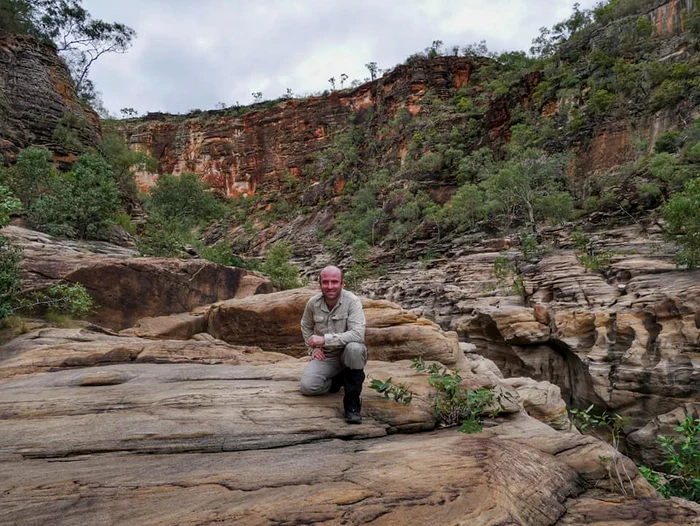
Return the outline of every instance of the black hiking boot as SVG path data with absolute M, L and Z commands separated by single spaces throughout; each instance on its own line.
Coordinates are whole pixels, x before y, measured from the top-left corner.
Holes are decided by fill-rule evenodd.
M 362 386 L 366 375 L 362 369 L 346 369 L 345 380 L 345 395 L 343 400 L 345 412 L 345 419 L 348 424 L 359 424 L 362 422 L 361 413 L 361 400 L 360 395 L 362 390 Z
M 345 381 L 345 374 L 348 369 L 344 369 L 334 376 L 331 380 L 331 385 L 329 389 L 329 393 L 333 394 L 334 393 L 338 393 L 340 389 L 344 387 Z

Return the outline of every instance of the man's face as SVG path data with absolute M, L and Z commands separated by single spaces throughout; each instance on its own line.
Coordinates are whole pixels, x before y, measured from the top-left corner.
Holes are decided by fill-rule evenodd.
M 340 271 L 336 269 L 329 269 L 322 272 L 320 276 L 320 286 L 322 294 L 325 300 L 331 302 L 337 301 L 344 285 L 344 281 L 342 280 Z

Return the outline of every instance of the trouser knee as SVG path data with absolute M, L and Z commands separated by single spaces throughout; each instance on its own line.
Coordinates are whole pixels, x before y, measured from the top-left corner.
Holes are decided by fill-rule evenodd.
M 365 345 L 361 343 L 352 342 L 345 346 L 343 351 L 342 362 L 344 366 L 350 369 L 363 369 L 367 361 L 367 349 Z
M 302 375 L 300 383 L 300 391 L 303 395 L 310 396 L 322 395 L 328 391 L 330 384 L 330 380 L 318 375 Z

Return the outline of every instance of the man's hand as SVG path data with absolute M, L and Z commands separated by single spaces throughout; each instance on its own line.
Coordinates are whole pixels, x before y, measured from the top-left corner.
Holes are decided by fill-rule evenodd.
M 311 359 L 314 360 L 325 360 L 325 352 L 320 348 L 315 348 L 312 353 L 311 355 Z
M 313 335 L 309 338 L 308 343 L 308 345 L 313 348 L 319 348 L 324 346 L 325 344 L 325 337 L 320 335 Z

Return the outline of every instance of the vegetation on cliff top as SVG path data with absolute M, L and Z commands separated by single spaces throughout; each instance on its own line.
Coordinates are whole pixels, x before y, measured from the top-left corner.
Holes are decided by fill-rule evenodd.
M 477 59 L 469 84 L 440 93 L 424 92 L 415 115 L 400 106 L 387 108 L 379 97 L 375 109 L 352 114 L 346 125 L 331 132 L 331 140 L 301 180 L 288 173 L 273 191 L 227 202 L 214 197 L 194 175 L 162 176 L 150 197 L 137 195 L 131 170 L 155 168 L 149 157 L 128 150 L 110 124 L 100 151 L 85 154 L 68 174 L 55 174 L 37 152 L 22 154 L 17 166 L 5 170 L 4 181 L 21 198 L 31 223 L 50 232 L 83 237 L 105 235 L 110 221 L 132 229 L 144 254 L 186 256 L 195 252 L 228 264 L 260 264 L 244 257 L 258 251 L 261 231 L 322 207 L 332 209 L 335 218 L 317 236 L 330 249 L 346 253 L 353 246 L 356 276 L 366 275 L 369 256 L 375 251 L 405 252 L 416 239 L 448 240 L 468 232 L 503 232 L 537 236 L 545 226 L 559 224 L 581 217 L 623 218 L 665 214 L 671 234 L 680 242 L 679 263 L 691 267 L 698 264 L 695 217 L 682 211 L 692 202 L 700 158 L 700 124 L 683 118 L 700 103 L 700 54 L 695 53 L 700 29 L 697 8 L 686 15 L 685 53 L 670 58 L 659 56 L 664 38 L 657 34 L 648 16 L 649 0 L 612 0 L 585 11 L 575 5 L 570 17 L 537 35 L 529 52 L 490 53 L 484 42 L 448 51 Z M 598 131 L 609 122 L 635 122 L 661 110 L 680 115 L 678 128 L 661 135 L 650 145 L 640 134 L 628 161 L 595 176 L 570 177 L 576 168 L 573 152 L 584 151 Z M 67 15 L 88 22 L 90 18 L 76 1 L 17 1 L 13 21 L 28 21 L 49 36 L 56 35 Z M 437 39 L 424 52 L 409 56 L 407 63 L 443 56 L 442 43 Z M 133 227 L 118 207 L 129 213 L 145 208 L 148 220 Z M 37 172 L 33 178 L 20 175 L 27 170 Z M 204 230 L 214 220 L 218 226 Z

